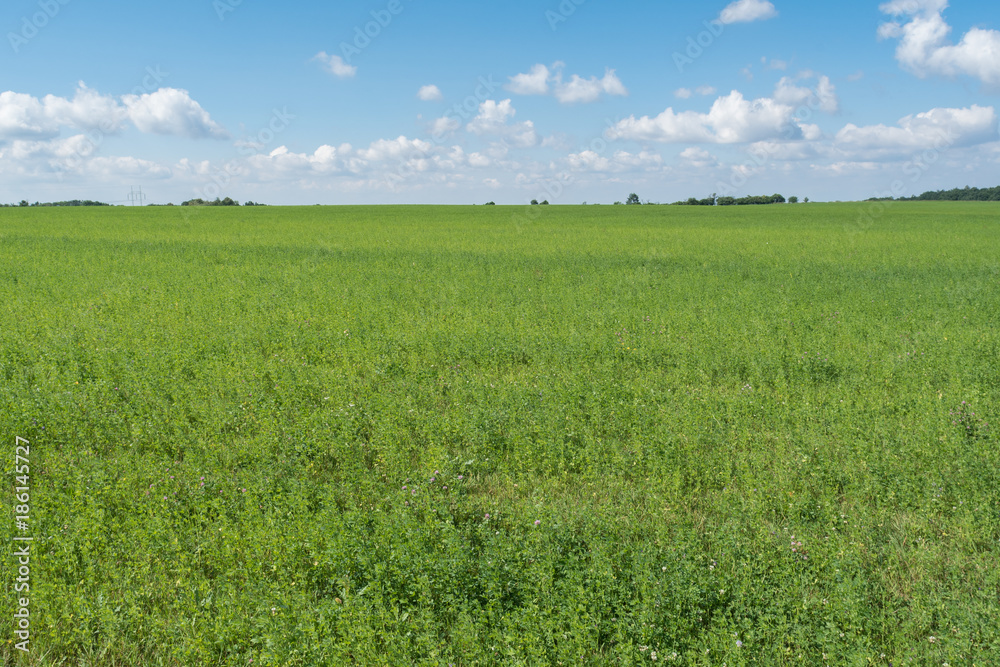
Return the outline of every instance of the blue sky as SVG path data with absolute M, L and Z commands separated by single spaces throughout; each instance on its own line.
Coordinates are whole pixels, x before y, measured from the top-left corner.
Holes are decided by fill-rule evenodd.
M 246 0 L 184 0 L 156 5 L 109 0 L 6 0 L 0 17 L 0 202 L 87 198 L 120 203 L 136 185 L 155 203 L 219 196 L 277 204 L 402 203 L 519 203 L 543 197 L 555 204 L 610 203 L 636 191 L 643 200 L 668 202 L 692 196 L 780 193 L 819 200 L 844 200 L 970 185 L 1000 184 L 1000 138 L 996 111 L 1000 97 L 1000 10 L 994 1 L 905 0 L 810 3 L 760 0 L 708 3 L 514 0 L 464 3 L 394 0 L 346 3 L 263 3 Z

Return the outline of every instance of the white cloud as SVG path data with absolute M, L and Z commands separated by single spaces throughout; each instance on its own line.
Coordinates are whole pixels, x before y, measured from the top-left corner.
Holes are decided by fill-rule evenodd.
M 499 102 L 492 100 L 487 100 L 480 104 L 479 113 L 473 120 L 469 122 L 466 129 L 470 132 L 477 135 L 493 135 L 505 137 L 517 146 L 524 147 L 536 146 L 538 140 L 534 125 L 530 120 L 514 124 L 507 123 L 516 113 L 510 98 Z
M 815 89 L 795 85 L 790 77 L 783 77 L 776 86 L 774 98 L 777 102 L 797 107 L 806 105 L 827 113 L 837 113 L 839 109 L 839 100 L 836 94 L 835 88 L 828 76 L 819 76 Z M 806 78 L 813 78 L 812 73 L 804 73 L 799 76 L 799 80 Z
M 122 97 L 129 118 L 140 131 L 154 134 L 183 136 L 196 139 L 201 138 L 228 139 L 229 133 L 214 121 L 200 105 L 190 97 L 188 91 L 171 88 L 162 88 L 153 93 L 138 95 L 126 95 Z
M 191 99 L 187 91 L 170 88 L 162 88 L 152 93 L 122 96 L 120 102 L 111 96 L 100 94 L 80 82 L 72 100 L 48 94 L 41 101 L 31 96 L 10 91 L 0 93 L 0 139 L 56 138 L 64 127 L 73 130 L 99 130 L 100 136 L 119 133 L 127 119 L 141 132 L 185 136 L 193 138 L 227 138 L 228 134 L 197 102 Z
M 707 115 L 691 111 L 677 113 L 670 107 L 654 118 L 644 116 L 638 119 L 633 116 L 619 122 L 605 133 L 609 139 L 625 139 L 674 143 L 740 143 L 780 138 L 797 139 L 801 137 L 801 130 L 793 119 L 793 107 L 768 98 L 746 100 L 740 92 L 734 90 L 728 96 L 717 99 Z
M 107 180 L 123 176 L 130 176 L 146 178 L 164 179 L 171 176 L 171 169 L 151 161 L 129 156 L 120 156 L 118 157 L 96 157 L 87 164 L 86 169 L 87 173 Z
M 355 76 L 357 72 L 357 67 L 350 65 L 344 61 L 342 57 L 338 55 L 329 55 L 324 50 L 314 55 L 313 60 L 319 61 L 324 69 L 338 78 L 351 78 Z
M 477 152 L 468 155 L 468 164 L 474 167 L 488 167 L 491 163 L 490 158 Z
M 850 123 L 838 132 L 835 139 L 835 146 L 844 151 L 861 154 L 872 159 L 876 157 L 893 157 L 919 150 L 933 149 L 940 150 L 984 144 L 998 139 L 998 117 L 994 108 L 975 105 L 968 108 L 936 108 L 926 112 L 904 117 L 894 126 L 878 125 L 859 127 Z
M 702 96 L 710 96 L 716 94 L 717 90 L 713 87 L 708 85 L 703 85 L 693 90 L 686 88 L 679 88 L 674 93 L 675 96 L 681 99 L 689 99 L 696 94 Z
M 755 157 L 757 161 L 797 161 L 813 159 L 819 156 L 820 152 L 817 146 L 809 142 L 780 142 L 765 141 L 753 143 L 747 147 L 748 154 Z
M 37 98 L 26 94 L 7 91 L 0 93 L 0 139 L 52 136 L 58 134 L 59 126 L 51 116 L 46 113 L 45 108 Z
M 374 142 L 366 149 L 358 150 L 358 156 L 367 161 L 405 160 L 416 156 L 424 157 L 432 152 L 433 147 L 431 143 L 418 139 L 409 139 L 403 135 L 394 140 L 381 139 Z
M 510 83 L 505 86 L 506 89 L 518 95 L 543 95 L 548 94 L 550 73 L 549 68 L 542 64 L 536 64 L 531 69 L 529 73 L 524 73 L 509 77 Z
M 655 171 L 663 168 L 663 158 L 659 153 L 644 151 L 635 154 L 624 151 L 617 151 L 610 157 L 604 156 L 592 150 L 585 150 L 567 156 L 566 162 L 572 171 L 585 172 L 613 172 L 617 173 L 628 171 Z
M 962 37 L 958 44 L 949 44 L 947 38 L 952 29 L 944 20 L 943 13 L 949 3 L 945 0 L 894 0 L 880 6 L 881 12 L 897 17 L 906 17 L 911 20 L 902 24 L 898 22 L 883 23 L 877 32 L 881 39 L 900 39 L 895 55 L 897 60 L 903 68 L 922 78 L 934 75 L 950 77 L 969 75 L 992 87 L 1000 87 L 1000 31 L 977 28 L 973 28 Z
M 89 88 L 81 81 L 72 100 L 51 95 L 47 95 L 43 100 L 46 111 L 59 125 L 81 129 L 99 129 L 111 133 L 119 131 L 127 115 L 125 110 L 112 96 L 102 95 Z
M 443 99 L 443 96 L 439 88 L 435 85 L 425 85 L 418 90 L 418 98 L 423 101 L 439 101 Z
M 708 151 L 702 148 L 693 146 L 685 149 L 680 153 L 679 157 L 690 165 L 698 168 L 715 167 L 719 165 L 718 159 Z
M 718 20 L 725 24 L 766 20 L 777 16 L 778 12 L 771 2 L 764 0 L 738 0 L 728 5 L 721 13 Z
M 48 94 L 41 100 L 29 95 L 7 91 L 0 94 L 0 139 L 56 137 L 62 127 L 84 130 L 100 129 L 106 133 L 115 133 L 119 131 L 126 116 L 125 110 L 113 97 L 101 95 L 80 82 L 72 100 Z
M 574 73 L 568 82 L 564 82 L 562 73 L 563 63 L 557 62 L 550 68 L 542 64 L 535 64 L 529 72 L 509 77 L 510 82 L 504 88 L 518 95 L 548 95 L 551 91 L 560 102 L 566 104 L 596 102 L 602 94 L 620 96 L 628 96 L 628 91 L 612 69 L 606 69 L 604 76 L 599 79 L 595 76 L 584 78 Z
M 568 84 L 558 81 L 555 86 L 555 96 L 563 104 L 579 103 L 590 103 L 598 100 L 602 93 L 618 96 L 626 96 L 628 92 L 613 70 L 607 69 L 603 78 L 599 79 L 592 77 L 586 79 L 574 74 Z
M 461 128 L 461 121 L 456 117 L 448 116 L 444 116 L 433 121 L 431 125 L 431 136 L 438 140 L 445 138 L 452 134 Z

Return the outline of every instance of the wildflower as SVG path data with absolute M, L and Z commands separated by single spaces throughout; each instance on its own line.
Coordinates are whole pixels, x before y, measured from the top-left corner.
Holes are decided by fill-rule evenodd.
M 740 640 L 737 640 L 736 643 L 737 648 L 742 648 L 743 644 L 744 643 Z
M 540 520 L 536 520 L 534 523 L 535 526 L 539 526 L 541 523 L 541 521 Z

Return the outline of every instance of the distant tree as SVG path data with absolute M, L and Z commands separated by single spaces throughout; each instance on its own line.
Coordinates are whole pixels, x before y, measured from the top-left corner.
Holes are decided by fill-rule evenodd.
M 29 206 L 29 202 L 26 200 L 21 200 L 19 204 L 20 207 L 27 207 Z
M 490 206 L 495 206 L 495 202 L 491 201 L 490 201 L 485 204 L 485 205 Z
M 532 199 L 530 203 L 532 205 L 539 205 L 539 203 L 537 199 Z
M 809 203 L 810 201 L 811 200 L 807 197 L 805 198 L 804 199 L 804 203 Z
M 736 198 L 730 196 L 717 197 L 717 205 L 722 206 L 731 206 L 736 204 Z
M 627 205 L 641 205 L 641 201 L 636 193 L 631 193 L 628 197 L 625 203 Z
M 542 200 L 544 201 L 540 202 L 540 205 L 549 205 L 549 201 L 547 200 Z
M 622 205 L 624 204 L 620 201 L 616 201 L 615 200 L 614 205 Z
M 797 204 L 798 202 L 798 197 L 796 196 L 790 196 L 788 199 L 788 203 L 793 204 Z

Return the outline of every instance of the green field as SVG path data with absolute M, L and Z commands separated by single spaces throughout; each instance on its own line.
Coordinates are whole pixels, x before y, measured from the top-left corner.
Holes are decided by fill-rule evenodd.
M 1000 206 L 973 202 L 702 207 L 679 206 L 0 209 L 0 420 L 8 535 L 30 535 L 30 654 L 14 649 L 16 558 L 1 562 L 3 656 L 7 665 L 901 665 L 1000 665 L 1000 413 Z M 30 440 L 30 519 L 25 533 L 15 530 L 15 439 Z

